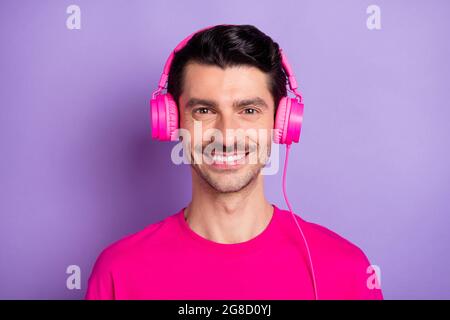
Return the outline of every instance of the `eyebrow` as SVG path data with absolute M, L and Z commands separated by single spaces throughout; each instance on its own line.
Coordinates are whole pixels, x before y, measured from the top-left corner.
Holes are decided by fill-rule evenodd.
M 258 97 L 257 97 L 252 98 L 239 100 L 235 100 L 233 103 L 233 107 L 236 108 L 249 105 L 258 105 L 268 109 L 268 105 L 266 103 L 262 98 Z M 190 98 L 186 104 L 185 107 L 186 109 L 191 108 L 197 105 L 202 105 L 210 107 L 217 107 L 218 105 L 217 101 L 212 100 L 196 98 Z

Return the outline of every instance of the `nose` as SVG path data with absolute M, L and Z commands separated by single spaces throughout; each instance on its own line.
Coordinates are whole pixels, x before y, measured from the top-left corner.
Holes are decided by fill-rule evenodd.
M 226 114 L 222 114 L 216 122 L 215 129 L 220 130 L 223 138 L 223 144 L 227 146 L 234 146 L 235 142 L 239 139 L 239 132 L 242 128 L 236 119 L 231 115 Z
M 233 113 L 234 112 L 222 112 L 220 116 L 218 117 L 216 122 L 215 125 L 216 128 L 224 132 L 225 132 L 226 129 L 235 129 L 239 128 L 239 125 L 237 121 L 236 122 L 236 118 Z

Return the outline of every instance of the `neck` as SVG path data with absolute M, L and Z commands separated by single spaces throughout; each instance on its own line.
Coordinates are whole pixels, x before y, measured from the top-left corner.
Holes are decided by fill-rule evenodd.
M 205 183 L 200 183 L 193 178 L 193 192 L 191 201 L 185 210 L 185 218 L 192 230 L 203 237 L 212 241 L 220 243 L 237 243 L 247 241 L 255 237 L 265 229 L 271 220 L 273 213 L 273 207 L 266 199 L 264 195 L 264 183 L 262 175 L 257 175 L 259 176 L 239 192 L 225 193 L 218 192 Z

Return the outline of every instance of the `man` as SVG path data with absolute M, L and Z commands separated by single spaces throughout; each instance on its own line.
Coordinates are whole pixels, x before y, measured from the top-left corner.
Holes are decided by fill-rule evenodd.
M 266 139 L 272 131 L 279 102 L 286 94 L 286 75 L 283 69 L 278 44 L 252 25 L 220 25 L 198 32 L 174 56 L 169 72 L 167 91 L 176 103 L 179 117 L 178 127 L 189 135 L 182 137 L 188 152 L 192 177 L 192 200 L 186 207 L 162 220 L 148 226 L 141 231 L 122 239 L 106 248 L 97 259 L 89 280 L 86 299 L 357 299 L 383 299 L 382 293 L 365 254 L 355 245 L 328 229 L 295 216 L 308 241 L 314 268 L 312 273 L 305 246 L 290 212 L 268 202 L 264 194 L 264 181 L 261 172 L 270 154 L 271 139 Z M 226 132 L 240 129 L 250 133 L 244 136 L 230 135 Z M 197 140 L 195 126 L 200 125 L 201 140 Z M 257 155 L 261 161 L 249 161 L 252 155 Z M 211 144 L 215 146 L 212 152 L 204 152 Z M 252 135 L 251 132 L 263 132 L 262 136 Z

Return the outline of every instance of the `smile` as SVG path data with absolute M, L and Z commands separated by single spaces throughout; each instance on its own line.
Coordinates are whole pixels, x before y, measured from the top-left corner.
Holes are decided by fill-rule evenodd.
M 225 156 L 226 155 L 214 154 L 212 157 L 213 161 L 216 162 L 223 162 L 230 163 L 238 161 L 244 158 L 247 155 L 244 153 L 240 154 L 236 154 Z
M 248 156 L 249 152 L 245 152 L 247 153 L 243 153 L 223 154 L 213 153 L 212 156 L 208 156 L 211 167 L 212 166 L 216 168 L 225 169 L 235 169 L 245 164 L 245 162 L 239 163 L 237 162 L 239 162 Z

